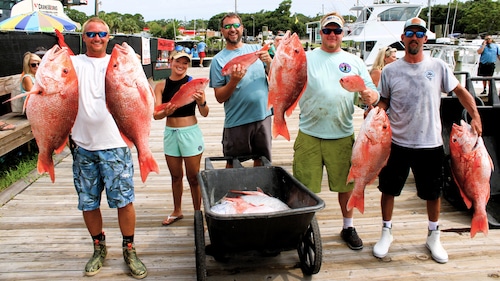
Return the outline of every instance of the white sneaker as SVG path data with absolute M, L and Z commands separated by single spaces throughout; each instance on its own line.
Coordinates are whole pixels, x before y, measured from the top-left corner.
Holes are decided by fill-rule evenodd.
M 387 254 L 393 240 L 393 237 L 391 228 L 385 227 L 384 228 L 383 226 L 380 240 L 377 242 L 373 248 L 373 255 L 378 258 L 384 258 Z
M 444 263 L 448 262 L 448 255 L 446 251 L 442 246 L 440 240 L 440 232 L 439 228 L 436 230 L 430 230 L 429 229 L 426 243 L 426 247 L 430 250 L 432 258 L 437 262 L 440 263 Z

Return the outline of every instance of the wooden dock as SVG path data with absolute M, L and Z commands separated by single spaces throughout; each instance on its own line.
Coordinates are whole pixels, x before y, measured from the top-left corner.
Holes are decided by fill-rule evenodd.
M 227 263 L 216 262 L 211 256 L 207 256 L 208 280 L 250 280 L 283 281 L 308 280 L 500 280 L 500 230 L 490 229 L 488 236 L 479 232 L 473 240 L 465 229 L 470 227 L 471 217 L 469 213 L 458 211 L 443 199 L 440 223 L 442 231 L 441 240 L 449 255 L 449 262 L 443 265 L 434 262 L 425 246 L 427 231 L 427 220 L 425 203 L 416 196 L 414 181 L 410 177 L 401 196 L 396 199 L 393 223 L 394 240 L 388 256 L 381 260 L 372 256 L 372 248 L 379 238 L 381 229 L 380 194 L 375 183 L 366 188 L 364 215 L 355 210 L 354 222 L 360 236 L 364 242 L 364 250 L 352 252 L 339 237 L 342 220 L 335 193 L 329 191 L 325 179 L 320 197 L 324 199 L 327 208 L 316 213 L 322 238 L 322 266 L 320 272 L 310 277 L 304 277 L 298 265 L 299 261 L 297 251 L 286 251 L 275 257 L 239 256 Z M 12 189 L 4 192 L 0 210 L 0 261 L 0 280 L 92 280 L 83 276 L 83 269 L 92 252 L 92 243 L 80 213 L 77 209 L 77 198 L 72 179 L 72 159 L 66 152 L 55 168 L 56 177 L 54 185 L 46 175 L 36 178 L 36 173 L 24 180 L 15 184 Z M 162 140 L 164 121 L 154 121 L 149 144 L 160 166 L 160 174 L 150 174 L 146 182 L 142 184 L 137 168 L 135 174 L 137 223 L 135 239 L 139 255 L 148 268 L 149 276 L 144 280 L 196 280 L 194 244 L 193 210 L 188 185 L 185 180 L 183 200 L 184 219 L 168 227 L 161 226 L 161 222 L 173 209 L 170 178 L 162 150 Z M 121 235 L 118 227 L 116 210 L 109 209 L 105 200 L 102 204 L 105 231 L 107 236 L 108 254 L 104 267 L 94 280 L 133 280 L 123 261 L 121 249 Z M 210 113 L 208 118 L 198 117 L 205 138 L 206 146 L 204 157 L 221 155 L 221 135 L 224 115 L 222 106 L 215 101 L 212 89 L 206 89 Z M 290 172 L 293 154 L 293 141 L 297 133 L 298 121 L 298 109 L 286 120 L 293 140 L 289 142 L 280 137 L 273 142 L 273 165 L 282 166 Z M 196 77 L 208 77 L 208 68 L 191 68 L 188 73 Z M 358 130 L 362 119 L 362 111 L 356 111 L 356 122 Z

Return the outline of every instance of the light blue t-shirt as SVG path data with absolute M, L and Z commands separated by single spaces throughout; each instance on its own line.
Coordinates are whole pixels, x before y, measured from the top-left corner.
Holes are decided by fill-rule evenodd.
M 265 71 L 265 65 L 262 61 L 258 60 L 249 67 L 245 75 L 238 84 L 230 98 L 224 102 L 225 117 L 224 128 L 230 128 L 259 121 L 263 120 L 271 115 L 271 111 L 267 109 L 268 97 L 268 84 Z M 213 88 L 218 88 L 228 84 L 231 75 L 223 76 L 221 71 L 225 64 L 235 57 L 257 51 L 261 48 L 259 44 L 244 44 L 242 47 L 235 50 L 224 49 L 214 56 L 210 65 L 210 82 L 209 86 Z
M 299 129 L 305 134 L 319 138 L 326 139 L 338 139 L 350 136 L 354 133 L 353 118 L 354 106 L 358 101 L 358 93 L 349 92 L 342 87 L 339 82 L 342 77 L 352 75 L 360 75 L 364 81 L 366 86 L 376 91 L 376 88 L 372 81 L 366 66 L 360 58 L 352 54 L 343 51 L 332 53 L 325 52 L 319 48 L 306 52 L 308 81 L 306 89 L 299 101 L 300 112 Z
M 495 63 L 497 59 L 497 57 L 500 53 L 499 54 L 499 49 L 498 45 L 494 43 L 490 43 L 489 46 L 485 46 L 483 51 L 481 54 L 480 58 L 480 62 L 484 64 L 487 63 Z

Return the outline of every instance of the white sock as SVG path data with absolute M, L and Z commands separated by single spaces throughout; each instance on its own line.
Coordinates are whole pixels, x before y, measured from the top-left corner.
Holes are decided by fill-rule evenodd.
M 344 216 L 343 221 L 343 228 L 346 229 L 349 227 L 353 227 L 353 218 L 345 218 Z
M 428 225 L 429 230 L 434 231 L 432 230 L 437 230 L 439 223 L 438 225 L 438 221 L 434 222 L 430 221 L 429 220 Z
M 392 228 L 392 221 L 390 220 L 388 221 L 383 221 L 383 227 Z

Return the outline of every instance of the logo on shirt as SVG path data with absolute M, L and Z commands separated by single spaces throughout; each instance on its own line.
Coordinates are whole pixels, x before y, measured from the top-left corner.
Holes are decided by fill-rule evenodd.
M 431 70 L 429 70 L 425 72 L 425 76 L 429 81 L 433 81 L 431 80 L 435 77 L 435 73 Z
M 351 72 L 351 68 L 352 69 L 350 65 L 347 63 L 341 63 L 339 66 L 339 70 L 344 73 L 348 73 Z

